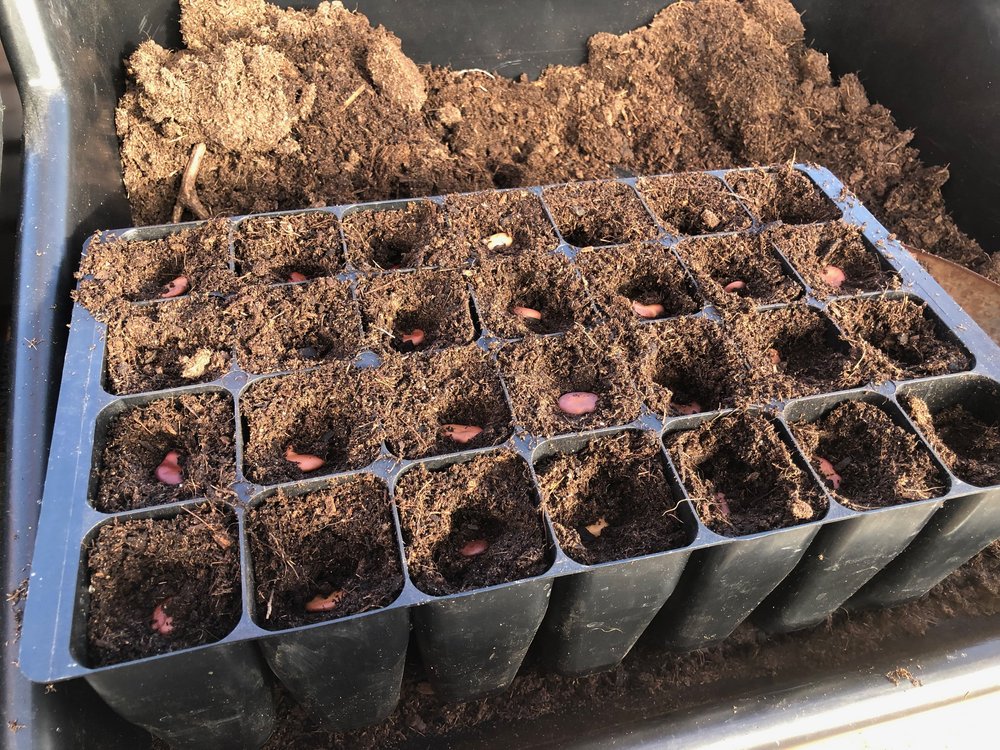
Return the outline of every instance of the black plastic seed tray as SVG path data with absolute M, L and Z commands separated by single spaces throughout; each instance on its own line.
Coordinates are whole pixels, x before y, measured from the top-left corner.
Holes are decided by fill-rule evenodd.
M 730 216 L 697 214 L 675 235 L 663 227 L 664 207 L 649 197 L 646 179 L 614 180 L 558 190 L 586 190 L 595 185 L 623 196 L 646 228 L 639 237 L 614 235 L 615 217 L 572 212 L 569 220 L 598 227 L 581 241 L 612 246 L 628 239 L 649 244 L 673 265 L 694 306 L 662 312 L 667 321 L 649 321 L 650 331 L 681 319 L 698 319 L 726 334 L 726 317 L 712 303 L 712 282 L 684 263 L 686 237 L 717 229 L 717 236 L 756 238 L 771 220 L 805 225 L 835 220 L 856 226 L 881 267 L 899 276 L 898 290 L 852 292 L 859 299 L 911 297 L 923 301 L 940 334 L 971 355 L 966 372 L 774 399 L 737 412 L 724 398 L 709 411 L 661 416 L 642 400 L 631 373 L 614 393 L 637 404 L 629 419 L 603 420 L 598 413 L 536 435 L 525 428 L 546 406 L 519 413 L 505 356 L 526 342 L 494 335 L 474 259 L 463 262 L 476 352 L 493 370 L 513 422 L 472 450 L 436 450 L 412 459 L 392 453 L 399 442 L 380 434 L 374 455 L 267 482 L 248 469 L 246 399 L 255 389 L 324 371 L 250 373 L 234 352 L 224 374 L 207 382 L 179 383 L 165 390 L 116 395 L 108 375 L 106 327 L 79 305 L 74 309 L 23 632 L 20 666 L 33 681 L 48 682 L 82 676 L 122 715 L 175 745 L 252 746 L 264 742 L 273 721 L 268 669 L 321 720 L 338 729 L 374 722 L 391 713 L 397 699 L 411 627 L 434 690 L 445 699 L 465 700 L 507 687 L 533 641 L 544 661 L 561 674 L 579 675 L 614 667 L 643 634 L 673 648 L 695 648 L 724 638 L 755 610 L 763 626 L 782 631 L 817 623 L 861 590 L 854 601 L 878 605 L 918 596 L 1000 534 L 998 487 L 976 488 L 956 478 L 915 428 L 897 396 L 914 392 L 926 396 L 932 410 L 961 399 L 986 420 L 997 420 L 1000 365 L 997 348 L 827 169 L 796 164 L 814 209 L 791 214 L 781 199 L 759 207 L 739 196 L 741 184 L 784 171 L 740 170 L 706 173 L 734 211 Z M 98 464 L 112 419 L 139 406 L 182 396 L 214 393 L 230 399 L 236 502 L 230 506 L 239 553 L 239 608 L 235 626 L 215 642 L 108 666 L 95 666 L 87 650 L 88 549 L 102 527 L 135 519 L 171 519 L 203 507 L 207 499 L 196 497 L 147 509 L 102 514 L 93 506 Z M 684 529 L 684 539 L 669 548 L 624 559 L 584 565 L 570 556 L 549 513 L 535 511 L 543 560 L 536 575 L 446 595 L 428 594 L 413 581 L 407 557 L 414 534 L 400 514 L 401 480 L 423 467 L 439 478 L 460 465 L 504 455 L 524 470 L 534 508 L 542 502 L 537 468 L 550 458 L 576 454 L 627 434 L 655 441 L 654 462 L 668 480 L 658 503 Z M 326 491 L 363 481 L 384 495 L 387 544 L 400 572 L 395 598 L 346 617 L 278 629 L 267 623 L 270 605 L 258 599 L 248 515 L 280 493 L 306 504 Z M 771 423 L 802 480 L 823 498 L 823 510 L 807 521 L 741 536 L 710 531 L 668 447 L 677 435 L 731 416 Z M 947 480 L 938 497 L 874 510 L 852 510 L 838 503 L 794 437 L 796 425 L 818 419 L 836 405 L 854 400 L 875 404 L 921 443 Z M 833 337 L 844 334 L 825 311 L 844 297 L 818 297 L 791 260 L 764 243 L 785 278 L 787 299 L 762 305 L 763 311 L 807 308 L 823 318 Z M 414 275 L 410 270 L 360 269 L 352 263 L 341 224 L 340 244 L 328 256 L 348 258 L 335 280 L 275 285 L 282 289 L 325 283 L 346 284 L 356 311 L 359 284 Z M 546 254 L 569 261 L 570 279 L 588 280 L 577 248 L 565 242 L 567 227 L 547 201 L 551 188 L 531 188 L 553 241 Z M 582 291 L 581 320 L 595 336 L 619 313 L 607 299 Z M 378 372 L 378 356 L 367 349 L 331 368 L 359 379 Z M 341 219 L 365 211 L 395 211 L 411 204 L 403 201 L 316 209 Z M 192 224 L 105 233 L 135 240 L 158 238 Z M 228 268 L 237 271 L 232 229 L 247 217 L 231 219 Z M 136 310 L 177 305 L 181 300 L 133 303 Z M 462 509 L 475 512 L 479 499 L 472 490 Z M 449 196 L 419 204 L 448 208 Z M 753 374 L 750 360 L 741 360 L 739 372 Z M 567 335 L 555 330 L 544 340 L 563 341 Z

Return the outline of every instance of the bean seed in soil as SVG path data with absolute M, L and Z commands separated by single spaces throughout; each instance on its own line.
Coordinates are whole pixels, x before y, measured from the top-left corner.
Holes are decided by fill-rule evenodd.
M 714 499 L 718 507 L 721 514 L 727 518 L 730 514 L 730 509 L 725 494 L 721 492 L 717 492 L 714 496 Z
M 183 480 L 183 476 L 179 461 L 180 456 L 179 452 L 175 450 L 170 450 L 155 470 L 155 475 L 158 481 L 166 485 L 175 486 L 181 484 Z
M 777 365 L 781 363 L 781 356 L 779 351 L 774 348 L 769 348 L 767 352 L 768 357 L 772 364 Z
M 408 344 L 414 347 L 421 345 L 425 338 L 425 332 L 421 329 L 414 329 L 410 332 L 401 334 L 401 339 L 404 344 Z
M 842 479 L 831 462 L 827 458 L 817 457 L 821 474 L 829 481 L 835 490 L 839 489 Z
M 833 265 L 828 265 L 824 267 L 823 274 L 823 278 L 824 282 L 835 289 L 839 289 L 846 280 L 846 275 L 844 271 L 838 267 Z
M 183 276 L 179 276 L 166 284 L 163 291 L 159 296 L 164 299 L 177 297 L 182 295 L 189 289 L 189 281 L 187 277 Z
M 343 590 L 336 590 L 325 596 L 318 594 L 311 599 L 304 605 L 307 612 L 314 613 L 328 612 L 336 608 L 336 607 L 346 594 Z
M 610 524 L 602 517 L 595 522 L 586 526 L 586 530 L 591 536 L 596 538 L 601 536 L 602 533 Z
M 468 542 L 461 548 L 460 553 L 461 554 L 466 557 L 474 557 L 483 553 L 488 549 L 489 545 L 487 541 L 483 539 L 476 539 Z
M 483 432 L 483 428 L 473 425 L 451 424 L 446 424 L 441 427 L 442 434 L 446 437 L 460 444 L 466 444 L 470 442 Z
M 497 233 L 490 236 L 486 242 L 488 250 L 493 250 L 510 247 L 513 243 L 513 239 L 508 233 Z
M 289 274 L 288 281 L 294 283 L 304 282 L 308 280 L 308 276 L 296 271 L 294 271 Z
M 306 472 L 314 471 L 320 468 L 325 464 L 325 460 L 317 456 L 309 454 L 300 454 L 294 451 L 293 446 L 287 446 L 285 454 L 285 458 L 290 462 L 296 464 L 301 471 Z
M 562 395 L 558 400 L 558 406 L 565 413 L 573 415 L 582 415 L 595 411 L 598 403 L 598 395 L 588 392 L 569 392 Z
M 663 315 L 665 311 L 664 306 L 660 304 L 644 304 L 637 301 L 632 301 L 632 307 L 635 313 L 640 317 L 646 319 L 651 319 L 659 317 Z
M 172 617 L 166 613 L 164 608 L 170 603 L 170 597 L 157 604 L 154 609 L 151 617 L 150 626 L 153 631 L 165 636 L 170 634 L 174 629 Z
M 541 312 L 532 308 L 520 306 L 512 306 L 512 312 L 519 317 L 526 319 L 541 320 L 543 316 Z
M 724 286 L 724 291 L 727 293 L 734 293 L 744 289 L 746 285 L 742 280 L 736 280 L 729 283 Z

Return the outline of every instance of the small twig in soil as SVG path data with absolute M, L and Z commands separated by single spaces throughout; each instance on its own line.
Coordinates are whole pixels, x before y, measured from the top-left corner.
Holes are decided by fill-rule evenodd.
M 354 102 L 366 89 L 366 84 L 361 84 L 358 88 L 354 90 L 344 102 L 341 107 L 342 111 L 350 107 Z
M 197 195 L 196 181 L 202 160 L 207 150 L 205 143 L 199 143 L 194 146 L 187 166 L 182 176 L 180 187 L 172 215 L 172 223 L 178 223 L 182 219 L 184 210 L 188 209 L 197 219 L 208 219 L 210 215 L 208 211 Z

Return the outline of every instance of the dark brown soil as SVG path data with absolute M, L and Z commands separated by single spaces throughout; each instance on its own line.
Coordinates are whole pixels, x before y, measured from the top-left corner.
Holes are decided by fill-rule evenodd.
M 792 306 L 786 308 L 747 313 L 732 317 L 727 322 L 727 327 L 748 359 L 757 403 L 773 398 L 787 399 L 824 391 L 834 391 L 858 386 L 870 381 L 874 364 L 862 351 L 845 341 L 832 323 L 824 314 L 805 306 Z
M 318 211 L 277 216 L 252 218 L 239 223 L 234 234 L 234 243 L 237 271 L 256 280 L 272 283 L 289 282 L 291 273 L 298 273 L 309 279 L 335 275 L 345 269 L 338 220 L 333 213 Z
M 187 292 L 209 292 L 226 293 L 234 287 L 235 279 L 229 265 L 229 221 L 214 220 L 193 228 L 184 229 L 157 240 L 127 240 L 119 238 L 102 239 L 98 233 L 89 245 L 76 276 L 81 281 L 73 297 L 103 321 L 123 301 L 143 301 L 160 299 L 170 281 L 184 275 L 188 282 Z
M 861 292 L 876 292 L 899 288 L 899 278 L 894 272 L 884 269 L 876 252 L 867 245 L 866 241 L 858 228 L 838 222 L 801 226 L 777 226 L 767 230 L 764 235 L 774 243 L 811 288 L 814 295 L 820 299 Z M 824 278 L 824 271 L 830 264 L 844 272 L 845 279 L 839 288 L 832 287 Z
M 473 279 L 478 309 L 485 327 L 495 336 L 506 338 L 518 338 L 530 333 L 544 334 L 567 331 L 575 324 L 587 326 L 593 323 L 594 314 L 585 287 L 573 265 L 563 255 L 547 252 L 525 252 L 513 257 L 484 258 L 479 272 Z M 540 320 L 517 315 L 513 311 L 514 307 L 530 308 L 542 314 Z
M 751 226 L 751 219 L 738 199 L 726 187 L 724 183 L 711 175 L 701 174 L 678 174 L 639 179 L 636 187 L 665 230 L 673 235 L 699 235 L 743 230 Z
M 345 216 L 343 223 L 347 260 L 358 270 L 394 270 L 400 268 L 415 268 L 425 264 L 426 258 L 440 240 L 441 234 L 437 205 L 428 201 L 414 201 L 399 207 L 356 211 Z
M 195 510 L 183 509 L 168 518 L 116 520 L 102 527 L 88 548 L 87 663 L 94 668 L 217 641 L 226 636 L 239 621 L 241 606 L 239 574 L 239 551 L 235 519 L 231 514 L 206 504 Z M 163 635 L 151 628 L 151 619 L 158 604 L 172 620 L 173 632 Z
M 666 434 L 664 440 L 691 500 L 703 522 L 713 531 L 724 536 L 741 536 L 822 519 L 828 503 L 811 477 L 795 464 L 787 444 L 781 439 L 773 422 L 759 414 L 739 413 L 704 422 L 695 429 Z
M 638 330 L 629 361 L 638 373 L 638 381 L 647 406 L 662 417 L 708 411 L 735 406 L 742 399 L 746 400 L 748 375 L 742 354 L 727 337 L 719 324 L 703 318 L 683 318 L 642 327 Z
M 655 238 L 660 233 L 634 191 L 625 184 L 614 182 L 598 182 L 566 185 L 547 189 L 542 194 L 565 242 L 577 247 L 595 247 L 641 241 Z
M 569 557 L 583 564 L 592 564 L 636 557 L 685 546 L 694 538 L 681 519 L 678 509 L 679 502 L 667 481 L 661 447 L 656 435 L 649 433 L 627 432 L 610 438 L 595 438 L 578 451 L 549 457 L 535 464 L 544 506 L 551 518 L 559 544 Z
M 896 425 L 885 411 L 872 404 L 854 401 L 838 405 L 814 422 L 792 424 L 791 429 L 817 474 L 824 476 L 819 461 L 826 458 L 840 477 L 839 488 L 834 488 L 832 479 L 824 479 L 828 489 L 840 503 L 852 509 L 862 511 L 937 497 L 948 491 L 948 481 L 916 436 Z
M 402 524 L 410 577 L 420 589 L 433 595 L 443 595 L 536 576 L 548 567 L 546 535 L 527 465 L 512 452 L 494 452 L 433 472 L 420 463 L 399 478 L 395 497 Z M 482 540 L 488 545 L 482 553 L 469 556 L 461 553 L 469 542 Z
M 245 427 L 244 472 L 250 480 L 262 484 L 271 484 L 359 468 L 372 462 L 378 456 L 382 435 L 377 419 L 378 411 L 386 396 L 374 374 L 368 370 L 355 370 L 342 364 L 302 373 L 262 380 L 250 386 L 242 397 L 240 406 Z M 284 456 L 289 445 L 296 453 L 317 456 L 326 463 L 317 470 L 304 472 Z
M 787 224 L 805 224 L 836 219 L 840 217 L 840 211 L 814 184 L 810 179 L 790 166 L 770 171 L 757 170 L 727 173 L 726 178 L 736 193 L 740 196 L 761 223 L 780 222 Z
M 385 427 L 388 449 L 400 458 L 413 459 L 496 445 L 506 440 L 513 431 L 511 415 L 495 365 L 487 354 L 473 344 L 433 353 L 423 353 L 407 357 L 400 356 L 389 358 L 375 376 L 387 393 L 379 407 Z M 461 425 L 479 427 L 483 431 L 466 443 L 460 443 L 448 437 L 446 425 Z
M 516 422 L 535 435 L 551 436 L 563 433 L 626 424 L 637 418 L 640 411 L 640 398 L 632 386 L 635 374 L 624 371 L 621 344 L 610 338 L 611 334 L 605 329 L 586 330 L 576 327 L 562 337 L 527 336 L 522 342 L 507 346 L 498 354 L 501 371 L 507 386 Z M 595 411 L 582 415 L 571 415 L 563 412 L 558 405 L 559 398 L 569 392 L 586 392 L 596 394 L 598 399 Z
M 318 491 L 292 496 L 279 491 L 247 511 L 247 530 L 254 575 L 256 620 L 263 627 L 274 630 L 318 622 L 383 607 L 392 602 L 402 590 L 403 582 L 387 488 L 376 478 L 362 473 Z M 324 612 L 309 613 L 304 606 L 316 596 L 326 597 L 340 591 L 333 608 Z
M 436 262 L 461 262 L 468 258 L 488 258 L 500 255 L 515 255 L 525 252 L 541 252 L 554 249 L 558 244 L 558 238 L 539 198 L 531 192 L 519 190 L 500 192 L 478 193 L 468 195 L 457 195 L 446 198 L 444 206 L 448 225 L 448 244 L 451 257 L 442 257 L 444 250 L 434 253 Z M 510 244 L 489 249 L 489 238 L 502 233 L 508 236 Z
M 621 247 L 581 250 L 577 257 L 580 269 L 588 288 L 599 307 L 605 314 L 622 322 L 634 322 L 641 319 L 633 308 L 634 301 L 643 305 L 661 305 L 664 311 L 655 318 L 667 318 L 694 313 L 703 305 L 682 267 L 670 250 L 658 244 L 634 244 Z
M 692 271 L 701 293 L 719 308 L 740 308 L 756 305 L 768 305 L 792 301 L 802 296 L 803 290 L 797 281 L 787 273 L 767 240 L 761 235 L 749 233 L 687 240 L 676 245 L 677 252 Z M 741 281 L 744 287 L 726 292 L 726 286 Z
M 231 367 L 233 335 L 221 300 L 194 295 L 187 298 L 138 306 L 127 306 L 116 310 L 109 320 L 107 334 L 107 379 L 110 392 L 120 394 L 156 390 L 211 381 L 223 375 Z
M 879 362 L 878 379 L 899 379 L 959 372 L 969 369 L 973 366 L 973 360 L 960 345 L 948 336 L 924 303 L 908 298 L 894 299 L 868 299 L 839 301 L 830 306 L 830 313 L 843 329 L 848 337 L 855 338 L 876 349 Z
M 372 342 L 380 348 L 406 352 L 425 350 L 469 343 L 478 338 L 471 312 L 471 302 L 465 277 L 458 271 L 421 270 L 413 273 L 381 275 L 362 280 L 358 287 L 358 299 L 366 329 Z M 416 330 L 422 331 L 424 337 L 420 343 L 404 341 L 403 336 Z
M 326 362 L 353 358 L 363 346 L 359 315 L 348 283 L 322 277 L 314 282 L 265 288 L 245 288 L 233 302 L 227 312 L 234 328 L 237 344 L 236 354 L 239 365 L 249 372 L 262 373 L 309 368 Z
M 924 401 L 916 397 L 910 397 L 904 404 L 918 427 L 947 466 L 957 477 L 971 484 L 982 487 L 1000 484 L 1000 423 L 979 418 L 959 402 L 932 414 Z
M 213 392 L 154 400 L 145 405 L 129 408 L 110 420 L 98 466 L 94 507 L 103 512 L 120 512 L 196 498 L 215 498 L 228 496 L 235 477 L 235 424 L 232 399 L 228 394 Z M 183 481 L 178 485 L 169 485 L 157 480 L 154 472 L 170 451 L 178 451 Z

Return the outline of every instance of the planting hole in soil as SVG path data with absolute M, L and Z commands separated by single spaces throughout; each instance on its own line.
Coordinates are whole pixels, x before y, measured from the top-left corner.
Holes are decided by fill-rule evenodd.
M 831 321 L 825 315 L 806 306 L 793 306 L 780 309 L 745 313 L 728 319 L 727 324 L 747 358 L 752 373 L 755 399 L 760 402 L 773 398 L 784 399 L 824 391 L 831 391 L 858 386 L 868 381 L 870 376 L 866 365 L 852 346 L 845 342 Z
M 739 395 L 745 393 L 747 376 L 742 356 L 725 336 L 719 324 L 703 318 L 683 318 L 641 328 L 637 333 L 627 360 L 638 373 L 638 382 L 648 407 L 662 417 L 694 414 L 734 406 Z
M 517 190 L 498 193 L 479 193 L 446 197 L 444 211 L 448 221 L 448 242 L 436 250 L 428 262 L 441 265 L 457 265 L 475 257 L 487 258 L 503 255 L 515 255 L 526 252 L 540 253 L 554 249 L 558 244 L 558 239 L 538 196 L 530 192 Z
M 1000 484 L 1000 421 L 996 417 L 1000 408 L 1000 390 L 992 381 L 985 392 L 961 399 L 951 405 L 932 410 L 925 401 L 916 396 L 901 399 L 914 422 L 936 451 L 939 457 L 958 478 L 975 486 L 984 487 Z M 984 418 L 984 413 L 991 415 Z
M 577 257 L 582 275 L 596 303 L 607 315 L 626 322 L 672 317 L 697 312 L 701 304 L 681 266 L 669 250 L 657 244 L 637 245 L 620 247 L 582 250 Z
M 444 595 L 540 575 L 549 565 L 546 535 L 527 465 L 517 456 L 505 450 L 478 456 L 470 461 L 432 470 L 420 463 L 399 478 L 395 497 L 402 525 L 410 576 L 419 588 L 429 594 Z
M 357 211 L 344 216 L 343 229 L 346 245 L 346 258 L 353 266 L 361 270 L 389 270 L 415 268 L 425 263 L 425 256 L 440 240 L 437 205 L 428 201 L 413 201 L 402 207 Z
M 212 498 L 227 495 L 231 484 L 235 481 L 235 448 L 233 402 L 227 393 L 208 393 L 157 399 L 140 406 L 131 406 L 110 418 L 104 427 L 98 427 L 98 447 L 100 458 L 95 480 L 94 508 L 105 513 L 126 511 L 200 497 Z
M 840 217 L 840 211 L 816 186 L 809 178 L 789 165 L 783 168 L 772 170 L 753 170 L 726 173 L 726 179 L 735 191 L 745 202 L 761 223 L 782 222 L 786 224 L 803 224 L 835 220 Z
M 368 333 L 382 348 L 405 352 L 464 344 L 475 340 L 477 333 L 471 314 L 469 293 L 464 276 L 458 271 L 423 270 L 412 273 L 375 276 L 362 280 L 358 288 L 358 300 Z
M 768 305 L 792 301 L 802 296 L 803 290 L 796 280 L 788 274 L 769 243 L 761 236 L 754 233 L 684 240 L 675 247 L 681 258 L 692 270 L 700 290 L 712 303 L 721 308 L 743 307 L 750 305 Z
M 386 394 L 370 371 L 338 366 L 262 380 L 251 385 L 241 397 L 241 411 L 244 422 L 244 472 L 249 480 L 262 484 L 272 484 L 360 468 L 377 459 L 382 436 L 377 420 L 378 409 Z M 313 457 L 323 462 L 317 468 L 314 463 L 289 459 L 289 450 L 298 457 Z
M 637 188 L 666 231 L 675 235 L 699 235 L 743 230 L 751 226 L 751 219 L 738 200 L 719 179 L 707 174 L 677 174 L 639 179 Z
M 653 433 L 626 432 L 614 437 L 594 439 L 577 451 L 552 455 L 537 462 L 536 467 L 544 507 L 550 515 L 559 543 L 568 556 L 584 565 L 636 557 L 685 546 L 693 538 L 679 516 L 679 503 L 667 482 L 665 465 L 658 439 Z
M 804 226 L 774 226 L 765 231 L 764 235 L 775 244 L 811 288 L 818 299 L 861 292 L 876 292 L 899 287 L 899 277 L 893 272 L 885 268 L 877 253 L 870 247 L 859 228 L 838 221 Z
M 542 334 L 566 331 L 575 324 L 588 325 L 592 323 L 593 313 L 584 286 L 572 265 L 564 256 L 558 254 L 526 252 L 514 257 L 484 258 L 478 275 L 473 278 L 477 305 L 484 325 L 495 337 L 516 338 L 531 332 Z
M 352 359 L 362 347 L 360 320 L 348 283 L 322 277 L 312 283 L 263 288 L 246 288 L 234 300 L 228 311 L 235 329 L 238 364 L 249 372 L 262 373 L 309 368 L 329 361 Z
M 421 458 L 500 444 L 513 432 L 511 416 L 495 366 L 487 354 L 473 344 L 432 353 L 422 353 L 409 357 L 393 356 L 373 375 L 387 392 L 380 406 L 386 433 L 387 446 L 394 455 L 404 459 Z
M 236 520 L 227 512 L 208 504 L 195 508 L 182 508 L 169 517 L 117 520 L 102 525 L 86 550 L 89 593 L 86 615 L 87 653 L 84 661 L 94 668 L 217 641 L 226 636 L 238 622 L 241 608 Z
M 631 386 L 634 376 L 623 370 L 620 346 L 610 338 L 610 332 L 603 329 L 586 330 L 576 327 L 562 337 L 541 337 L 530 335 L 521 342 L 504 348 L 499 355 L 501 373 L 507 385 L 516 421 L 533 434 L 549 436 L 572 431 L 627 424 L 638 417 L 640 406 L 638 395 Z M 595 409 L 574 414 L 577 406 L 584 406 L 589 397 L 596 397 Z M 561 409 L 560 401 L 571 410 Z
M 849 401 L 832 408 L 816 421 L 792 423 L 791 430 L 810 462 L 824 480 L 828 489 L 843 506 L 861 511 L 938 497 L 948 490 L 948 479 L 934 462 L 930 453 L 915 435 L 896 424 L 886 411 L 876 405 L 859 401 Z
M 949 334 L 934 314 L 920 300 L 904 297 L 891 299 L 863 299 L 839 301 L 831 305 L 830 312 L 848 336 L 859 339 L 880 352 L 877 379 L 900 379 L 960 372 L 971 369 L 973 360 L 963 347 Z
M 124 302 L 147 301 L 178 296 L 191 292 L 229 292 L 234 285 L 234 276 L 228 265 L 229 259 L 228 247 L 229 223 L 224 220 L 214 220 L 198 226 L 173 232 L 159 239 L 134 240 L 96 235 L 87 248 L 76 276 L 81 280 L 74 298 L 103 321 L 109 311 Z
M 255 619 L 263 627 L 274 630 L 302 625 L 358 613 L 386 606 L 398 596 L 403 584 L 387 490 L 381 481 L 369 475 L 356 475 L 321 490 L 290 496 L 281 491 L 252 506 L 247 513 L 247 533 L 253 565 L 255 596 Z
M 633 190 L 623 183 L 611 182 L 596 182 L 565 185 L 546 189 L 543 194 L 544 198 L 564 240 L 575 247 L 594 247 L 654 239 L 660 233 Z
M 735 414 L 704 422 L 695 428 L 665 435 L 664 440 L 684 485 L 704 524 L 716 533 L 725 536 L 741 536 L 795 525 L 821 519 L 827 508 L 827 501 L 807 472 L 795 463 L 790 449 L 771 420 L 759 414 Z
M 123 307 L 112 313 L 107 332 L 107 377 L 111 392 L 121 394 L 149 391 L 207 382 L 219 378 L 229 369 L 232 359 L 231 349 L 232 333 L 220 300 L 199 295 L 158 303 Z
M 237 225 L 234 238 L 234 246 L 238 273 L 269 283 L 281 283 L 335 275 L 344 270 L 344 265 L 338 221 L 333 213 L 317 211 L 275 216 L 264 216 L 247 219 Z

